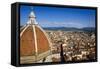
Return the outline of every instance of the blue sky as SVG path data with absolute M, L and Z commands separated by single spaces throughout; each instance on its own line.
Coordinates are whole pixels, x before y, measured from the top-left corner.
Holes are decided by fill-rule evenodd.
M 21 5 L 20 10 L 20 21 L 21 25 L 25 25 L 27 23 L 29 15 L 32 10 L 31 8 L 33 7 L 33 10 L 36 16 L 36 19 L 40 26 L 45 27 L 74 27 L 78 28 L 89 27 L 95 27 L 95 10 L 91 9 L 80 9 L 76 8 L 78 9 L 74 8 L 64 8 L 52 7 L 34 6 L 29 6 Z

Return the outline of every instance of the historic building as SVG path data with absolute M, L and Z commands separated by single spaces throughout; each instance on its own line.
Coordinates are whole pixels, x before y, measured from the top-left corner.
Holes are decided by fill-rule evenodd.
M 23 63 L 21 64 L 26 63 L 37 63 L 39 61 L 43 60 L 44 61 L 47 56 L 50 55 L 51 51 L 50 48 L 51 50 L 50 46 L 50 42 L 47 35 L 43 29 L 39 26 L 36 20 L 36 17 L 33 11 L 32 10 L 29 16 L 29 19 L 27 23 L 27 24 L 22 27 L 21 26 L 20 33 L 20 63 Z

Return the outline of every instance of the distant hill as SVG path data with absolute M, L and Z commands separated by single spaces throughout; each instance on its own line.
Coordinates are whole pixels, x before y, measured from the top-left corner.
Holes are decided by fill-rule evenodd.
M 82 28 L 82 30 L 87 31 L 95 31 L 95 28 L 93 27 L 84 27 L 86 28 Z
M 93 27 L 88 27 L 80 28 L 68 27 L 46 27 L 42 29 L 47 30 L 57 30 L 70 31 L 81 31 L 94 32 L 95 30 L 95 28 Z
M 91 32 L 95 32 L 95 27 L 87 27 L 81 28 L 69 27 L 43 27 L 44 30 L 53 30 L 58 31 L 56 30 L 68 31 L 80 31 Z M 24 26 L 20 26 L 20 28 L 22 27 Z

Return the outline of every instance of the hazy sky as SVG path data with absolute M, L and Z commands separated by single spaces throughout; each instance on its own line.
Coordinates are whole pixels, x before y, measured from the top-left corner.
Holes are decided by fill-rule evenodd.
M 86 27 L 95 27 L 95 10 L 89 9 L 82 9 L 68 8 L 64 8 L 50 7 L 36 6 L 28 6 L 22 5 L 20 8 L 20 19 L 21 17 L 20 21 L 21 25 L 23 25 L 27 23 L 29 15 L 32 10 L 31 8 L 33 7 L 34 8 L 33 10 L 36 16 L 36 19 L 40 26 L 45 27 L 75 27 L 79 28 Z

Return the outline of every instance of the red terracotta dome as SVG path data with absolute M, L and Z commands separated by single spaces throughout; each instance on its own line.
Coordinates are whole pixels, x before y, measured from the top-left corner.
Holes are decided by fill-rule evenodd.
M 50 56 L 50 43 L 46 33 L 45 32 L 37 23 L 35 19 L 35 15 L 32 15 L 35 13 L 31 12 L 31 15 L 30 13 L 28 24 L 27 24 L 23 27 L 21 28 L 20 33 L 20 63 L 35 63 L 40 60 L 48 56 L 49 54 Z

